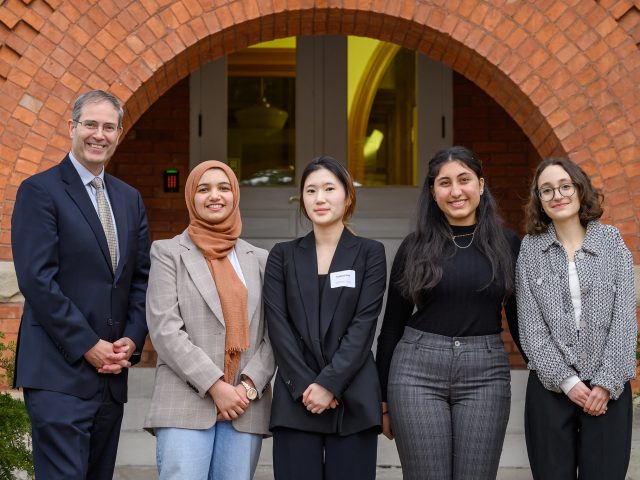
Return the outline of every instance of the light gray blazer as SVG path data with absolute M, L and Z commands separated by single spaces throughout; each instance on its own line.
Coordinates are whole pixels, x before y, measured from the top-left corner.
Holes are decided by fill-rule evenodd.
M 172 239 L 153 242 L 151 249 L 151 267 L 146 302 L 146 315 L 151 340 L 158 355 L 154 389 L 150 408 L 143 426 L 150 431 L 156 427 L 170 427 L 194 429 L 207 429 L 215 424 L 217 412 L 214 402 L 207 392 L 213 383 L 223 376 L 225 329 L 220 301 L 214 281 L 202 253 L 194 244 L 186 231 Z M 267 252 L 238 238 L 235 249 L 248 291 L 248 309 L 250 340 L 250 348 L 242 353 L 238 377 L 242 374 L 252 378 L 258 392 L 258 399 L 251 402 L 245 413 L 232 422 L 238 431 L 267 435 L 270 415 L 271 393 L 270 381 L 275 371 L 275 362 L 263 315 L 262 282 Z
M 516 283 L 520 339 L 523 349 L 529 360 L 529 368 L 535 371 L 545 388 L 559 393 L 562 380 L 574 375 L 607 389 L 615 401 L 622 392 L 625 383 L 635 376 L 636 368 L 635 354 L 637 333 L 636 306 L 632 256 L 615 227 L 591 220 L 588 225 L 585 239 L 581 248 L 576 252 L 575 259 L 581 292 L 581 326 L 579 336 L 576 328 L 568 276 L 568 258 L 562 245 L 558 240 L 552 223 L 544 234 L 528 235 L 523 239 L 517 264 Z

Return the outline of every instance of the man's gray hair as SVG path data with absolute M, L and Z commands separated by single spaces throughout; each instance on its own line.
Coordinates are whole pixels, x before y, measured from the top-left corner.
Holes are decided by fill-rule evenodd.
M 124 111 L 120 101 L 113 95 L 102 90 L 91 90 L 79 96 L 75 102 L 72 111 L 72 120 L 75 122 L 79 122 L 83 106 L 89 103 L 97 103 L 105 101 L 111 103 L 118 113 L 118 127 L 122 128 L 122 123 Z

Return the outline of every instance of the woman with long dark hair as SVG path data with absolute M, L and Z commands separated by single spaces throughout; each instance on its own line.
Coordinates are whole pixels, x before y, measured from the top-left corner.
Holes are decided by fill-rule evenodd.
M 525 432 L 531 468 L 535 479 L 575 479 L 578 471 L 580 479 L 624 479 L 630 459 L 632 424 L 632 400 L 629 380 L 636 376 L 635 352 L 637 335 L 636 303 L 632 257 L 615 226 L 600 224 L 603 196 L 580 167 L 568 159 L 551 157 L 542 161 L 535 172 L 526 209 L 527 231 L 517 263 L 517 294 L 522 346 L 529 359 L 530 370 L 525 403 Z
M 452 147 L 439 151 L 431 160 L 418 205 L 416 230 L 403 241 L 394 260 L 383 324 L 378 342 L 377 363 L 383 394 L 383 432 L 389 438 L 395 437 L 405 479 L 492 479 L 496 476 L 510 409 L 510 371 L 507 356 L 500 337 L 503 306 L 514 338 L 518 343 L 514 287 L 514 270 L 519 244 L 517 236 L 502 225 L 494 200 L 485 183 L 480 162 L 471 151 L 463 147 Z
M 270 425 L 273 435 L 273 465 L 276 480 L 373 480 L 376 474 L 377 439 L 381 424 L 380 389 L 371 349 L 386 284 L 386 264 L 384 248 L 380 242 L 356 236 L 345 226 L 355 207 L 356 198 L 352 180 L 345 167 L 333 158 L 324 156 L 315 159 L 303 171 L 300 184 L 300 210 L 311 222 L 314 230 L 304 237 L 275 245 L 268 256 L 264 285 L 265 316 L 278 368 L 275 382 Z

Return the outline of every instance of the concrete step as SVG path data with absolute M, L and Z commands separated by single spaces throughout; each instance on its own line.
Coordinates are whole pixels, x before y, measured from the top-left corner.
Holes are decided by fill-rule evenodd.
M 142 430 L 143 422 L 148 409 L 154 381 L 154 369 L 146 368 L 134 368 L 129 373 L 129 402 L 126 404 L 116 464 L 120 466 L 142 467 L 155 466 L 155 437 Z M 512 400 L 510 417 L 500 463 L 501 467 L 513 469 L 528 469 L 529 465 L 526 452 L 524 434 L 524 397 L 528 372 L 515 370 L 512 372 Z M 395 443 L 381 436 L 378 443 L 378 465 L 382 468 L 396 469 L 400 465 Z M 272 464 L 272 442 L 267 438 L 263 443 L 259 466 L 269 470 Z

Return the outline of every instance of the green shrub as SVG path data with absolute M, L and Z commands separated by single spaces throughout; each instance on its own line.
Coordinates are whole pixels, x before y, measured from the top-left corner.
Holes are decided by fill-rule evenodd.
M 31 453 L 31 425 L 23 402 L 19 399 L 15 398 L 8 392 L 1 392 L 0 397 L 0 480 L 11 480 L 15 478 L 16 472 L 21 471 L 25 472 L 30 479 L 34 474 Z M 5 380 L 10 386 L 13 382 L 15 350 L 15 342 L 10 342 L 6 345 L 0 341 L 0 369 L 5 373 L 0 372 L 0 383 Z M 0 331 L 0 339 L 4 339 L 5 335 Z

